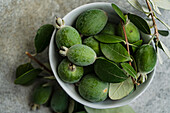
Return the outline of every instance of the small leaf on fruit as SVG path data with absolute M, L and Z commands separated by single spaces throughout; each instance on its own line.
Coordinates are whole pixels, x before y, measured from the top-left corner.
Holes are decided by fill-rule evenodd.
M 128 17 L 133 24 L 140 30 L 144 33 L 147 34 L 151 34 L 150 28 L 146 21 L 142 18 L 139 16 L 132 14 L 128 13 Z
M 102 81 L 114 83 L 118 83 L 123 81 L 127 79 L 129 77 L 123 72 L 124 71 L 120 68 L 114 63 L 101 57 L 97 59 L 94 65 L 94 69 L 96 74 Z
M 112 44 L 108 44 L 100 43 L 100 46 L 101 50 L 105 57 L 112 61 L 117 62 L 123 62 L 132 60 L 130 57 L 130 56 L 127 51 L 120 43 Z
M 32 63 L 26 63 L 24 64 L 23 64 L 17 67 L 16 72 L 16 78 L 20 77 L 22 75 L 28 71 L 34 68 L 33 67 L 31 64 Z
M 41 26 L 38 30 L 35 38 L 34 41 L 36 52 L 39 53 L 43 52 L 49 44 L 51 39 L 52 34 L 54 30 L 54 26 L 49 24 L 48 24 Z
M 168 36 L 169 35 L 169 31 L 165 30 L 158 30 L 158 33 L 163 36 Z
M 100 41 L 98 42 L 107 43 L 112 43 L 125 42 L 122 37 L 114 35 L 106 34 L 99 34 L 95 36 L 94 36 L 96 40 Z
M 35 79 L 42 71 L 42 70 L 38 68 L 39 69 L 32 69 L 23 74 L 17 78 L 14 82 L 15 84 L 26 85 L 31 82 L 35 80 Z
M 118 6 L 112 3 L 112 7 L 115 11 L 120 17 L 124 22 L 125 23 L 126 23 L 126 19 L 123 13 Z

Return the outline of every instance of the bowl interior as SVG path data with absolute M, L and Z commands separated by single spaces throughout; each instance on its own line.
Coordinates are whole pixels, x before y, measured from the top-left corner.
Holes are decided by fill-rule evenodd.
M 55 39 L 55 32 L 57 31 L 54 31 L 51 39 L 49 51 L 49 58 L 51 67 L 54 74 L 58 82 L 61 86 L 66 92 L 67 94 L 75 100 L 84 105 L 87 106 L 94 108 L 102 109 L 106 108 L 110 108 L 119 107 L 127 104 L 135 99 L 139 96 L 144 92 L 151 82 L 153 78 L 154 74 L 155 71 L 152 71 L 148 76 L 148 80 L 143 84 L 137 87 L 137 89 L 132 93 L 123 99 L 114 101 L 109 99 L 109 98 L 102 102 L 94 103 L 84 100 L 78 93 L 76 90 L 75 86 L 73 84 L 69 84 L 64 82 L 58 77 L 57 70 L 57 66 L 59 62 L 58 58 L 59 58 L 58 54 L 56 50 Z M 80 14 L 88 9 L 92 9 L 97 8 L 106 11 L 109 17 L 109 21 L 114 22 L 112 23 L 117 23 L 121 20 L 120 19 L 112 8 L 111 5 L 111 3 L 99 2 L 97 3 L 93 3 L 84 5 L 77 8 L 73 10 L 69 13 L 63 18 L 65 22 L 66 25 L 73 25 L 76 19 Z M 142 33 L 141 32 L 141 36 L 144 37 L 145 41 L 146 41 L 150 38 L 149 36 Z M 127 11 L 124 11 L 122 8 L 121 10 L 125 13 L 127 13 Z

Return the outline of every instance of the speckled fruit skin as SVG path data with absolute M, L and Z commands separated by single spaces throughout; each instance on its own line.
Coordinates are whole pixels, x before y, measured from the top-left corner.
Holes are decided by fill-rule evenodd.
M 91 48 L 85 45 L 80 44 L 76 44 L 78 45 L 75 45 L 69 48 L 66 55 L 71 62 L 79 66 L 86 66 L 94 63 L 96 59 L 96 55 L 95 51 Z
M 154 50 L 153 46 L 146 44 L 143 45 L 137 50 L 135 54 L 135 58 L 137 65 L 138 71 L 141 73 L 146 73 L 146 74 L 152 71 L 154 68 L 156 64 L 157 59 L 157 55 L 155 49 Z
M 83 72 L 83 67 L 77 66 L 76 65 L 74 70 L 72 70 L 71 71 L 70 66 L 72 63 L 67 59 L 63 59 L 61 63 L 59 64 L 58 69 L 58 74 L 61 79 L 65 82 L 70 83 L 75 83 L 79 81 L 83 75 L 84 71 Z
M 128 40 L 128 42 L 133 43 L 139 40 L 140 40 L 140 34 L 138 29 L 133 23 L 129 21 L 129 23 L 128 21 L 125 25 L 125 29 Z M 121 23 L 119 23 L 118 27 L 117 32 L 120 37 L 121 35 L 123 39 L 125 39 L 124 36 L 123 29 Z
M 56 43 L 58 48 L 60 49 L 61 46 L 64 46 L 69 48 L 70 47 L 76 44 L 82 44 L 82 41 L 80 35 L 76 29 L 70 26 L 65 26 L 61 28 L 56 32 Z
M 108 90 L 108 85 L 109 87 L 108 83 L 104 82 L 99 79 L 93 74 L 89 74 L 85 76 L 81 81 L 79 85 L 78 90 L 81 96 L 85 99 L 91 102 L 98 102 L 103 101 L 107 98 Z
M 84 38 L 83 44 L 84 44 L 90 47 L 95 51 L 97 55 L 100 55 L 101 53 L 100 49 L 99 42 L 92 37 L 94 36 L 91 36 L 89 37 L 85 39 Z
M 108 17 L 104 11 L 99 9 L 91 9 L 89 10 L 88 10 L 79 15 L 79 16 L 76 22 L 76 28 L 82 35 L 86 36 L 90 36 L 94 35 L 98 33 L 103 29 L 107 22 L 108 18 Z
M 117 26 L 111 23 L 109 21 L 104 28 L 100 33 L 105 34 L 115 35 L 115 26 Z

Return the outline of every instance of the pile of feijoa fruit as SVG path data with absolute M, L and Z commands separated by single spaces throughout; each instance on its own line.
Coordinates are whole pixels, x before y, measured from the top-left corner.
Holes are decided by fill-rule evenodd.
M 139 30 L 128 18 L 129 15 L 126 16 L 126 23 L 122 24 L 121 22 L 117 25 L 109 21 L 107 13 L 103 10 L 99 9 L 89 9 L 80 14 L 76 19 L 74 27 L 65 25 L 63 20 L 61 18 L 57 18 L 56 23 L 57 29 L 55 37 L 55 41 L 57 46 L 59 50 L 60 55 L 63 56 L 63 60 L 59 63 L 58 67 L 58 77 L 65 82 L 70 84 L 74 83 L 77 90 L 81 97 L 88 101 L 93 102 L 98 102 L 103 101 L 108 97 L 113 100 L 121 99 L 135 91 L 136 84 L 143 83 L 147 78 L 147 74 L 151 72 L 154 68 L 156 63 L 157 58 L 155 49 L 149 44 L 144 44 L 142 38 Z M 127 51 L 127 47 L 124 34 L 125 29 L 127 37 L 130 53 Z M 124 25 L 124 30 L 123 29 Z

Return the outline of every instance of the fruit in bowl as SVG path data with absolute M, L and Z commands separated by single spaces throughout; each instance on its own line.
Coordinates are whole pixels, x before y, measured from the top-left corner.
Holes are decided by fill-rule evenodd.
M 123 17 L 126 19 L 121 19 L 115 12 L 116 8 L 112 7 L 110 3 L 94 3 L 88 5 L 82 6 L 74 10 L 64 17 L 63 20 L 57 17 L 57 26 L 56 35 L 53 35 L 50 46 L 50 61 L 52 69 L 57 80 L 62 87 L 72 98 L 85 105 L 90 107 L 97 108 L 108 108 L 121 106 L 126 104 L 131 101 L 142 93 L 146 88 L 151 81 L 153 76 L 153 70 L 156 64 L 156 53 L 154 48 L 152 45 L 145 43 L 145 39 L 149 39 L 149 36 L 143 37 L 143 35 L 135 24 L 131 22 L 131 19 L 127 13 L 128 12 L 123 11 L 126 16 Z M 63 56 L 64 61 L 68 61 L 64 65 L 63 62 L 57 62 L 57 57 L 54 55 L 59 53 Z M 65 29 L 66 27 L 70 29 L 75 29 L 68 32 L 64 30 L 59 34 L 60 30 Z M 82 74 L 83 70 L 88 69 L 89 67 L 91 71 Z M 78 68 L 84 68 L 80 73 Z M 138 87 L 135 86 L 140 83 L 141 85 Z M 69 82 L 71 77 L 73 81 Z M 59 52 L 54 50 L 59 49 Z M 74 82 L 73 78 L 76 79 Z M 65 21 L 65 24 L 62 22 Z M 76 34 L 79 33 L 79 36 Z M 56 48 L 55 43 L 57 46 Z M 143 84 L 141 83 L 146 82 Z

